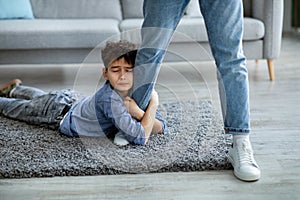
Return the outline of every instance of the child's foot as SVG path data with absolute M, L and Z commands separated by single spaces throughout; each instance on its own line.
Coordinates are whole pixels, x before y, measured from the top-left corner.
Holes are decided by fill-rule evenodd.
M 22 83 L 22 81 L 18 79 L 14 79 L 9 82 L 1 86 L 0 87 L 0 97 L 9 97 L 12 95 L 10 95 L 12 90 L 13 90 Z
M 129 142 L 125 139 L 124 135 L 119 132 L 115 135 L 114 141 L 114 145 L 115 144 L 119 146 L 124 146 L 129 144 Z

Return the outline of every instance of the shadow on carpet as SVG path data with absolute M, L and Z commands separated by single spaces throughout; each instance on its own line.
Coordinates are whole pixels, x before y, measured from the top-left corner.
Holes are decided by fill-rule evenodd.
M 57 132 L 41 127 L 29 125 L 0 116 L 0 178 L 18 178 L 41 177 L 64 176 L 99 175 L 108 174 L 149 173 L 158 172 L 168 172 L 212 170 L 231 169 L 227 156 L 229 145 L 230 137 L 224 133 L 219 115 L 214 111 L 209 101 L 199 101 L 201 102 L 169 103 L 165 103 L 160 106 L 160 110 L 167 120 L 168 131 L 163 135 L 152 135 L 146 146 L 129 145 L 124 147 L 119 147 L 115 145 L 109 140 L 105 138 L 71 138 L 64 136 Z

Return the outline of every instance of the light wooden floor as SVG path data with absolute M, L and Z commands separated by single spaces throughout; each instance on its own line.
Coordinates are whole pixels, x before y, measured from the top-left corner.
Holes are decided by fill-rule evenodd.
M 262 169 L 262 177 L 258 182 L 246 183 L 238 180 L 233 176 L 232 171 L 210 171 L 186 173 L 170 173 L 106 176 L 72 177 L 64 177 L 29 179 L 0 179 L 0 200 L 27 199 L 215 199 L 258 199 L 282 199 L 289 200 L 300 199 L 300 87 L 300 36 L 290 35 L 285 35 L 283 39 L 281 57 L 275 61 L 275 69 L 276 81 L 269 82 L 266 61 L 261 61 L 257 64 L 253 61 L 248 61 L 250 87 L 252 132 L 251 137 L 256 159 Z M 159 92 L 166 88 L 171 88 L 172 98 L 180 98 L 184 96 L 190 98 L 212 98 L 216 108 L 219 104 L 216 79 L 212 62 L 194 63 L 196 69 L 188 68 L 184 69 L 177 63 L 173 65 L 180 73 L 188 76 L 186 86 L 195 90 L 197 94 L 186 94 L 186 87 L 179 86 L 178 79 L 168 78 L 163 69 L 159 79 Z M 78 67 L 67 66 L 54 66 L 39 68 L 32 66 L 0 66 L 0 79 L 2 83 L 16 77 L 21 77 L 26 84 L 37 86 L 44 89 L 57 89 L 74 86 L 74 80 Z M 76 85 L 82 82 L 79 76 L 75 85 L 75 89 L 81 89 L 85 92 L 94 91 L 95 83 L 89 83 L 93 86 L 81 88 Z M 91 67 L 89 71 L 86 67 L 84 76 L 94 76 L 96 68 Z M 169 96 L 161 93 L 161 101 L 167 101 Z M 199 81 L 202 76 L 206 79 L 207 88 L 203 82 Z

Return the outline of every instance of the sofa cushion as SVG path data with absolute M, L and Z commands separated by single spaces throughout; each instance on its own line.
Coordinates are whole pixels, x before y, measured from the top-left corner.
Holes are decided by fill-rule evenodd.
M 199 1 L 197 0 L 191 0 L 186 9 L 186 16 L 191 17 L 202 17 L 201 11 L 200 10 Z
M 31 5 L 30 0 L 0 0 L 0 19 L 32 19 L 34 18 Z
M 194 40 L 199 41 L 208 41 L 204 24 L 204 20 L 201 18 L 191 18 L 183 17 L 178 26 L 177 30 L 177 34 L 175 34 L 172 41 L 175 42 L 185 42 Z M 123 31 L 122 38 L 124 39 L 131 40 L 129 41 L 136 42 L 140 42 L 141 38 L 140 37 L 140 30 L 143 20 L 144 19 L 125 19 L 127 20 L 123 20 L 120 24 L 120 29 L 122 33 Z M 195 29 L 194 27 L 200 27 Z
M 123 14 L 123 18 L 126 19 L 139 18 L 143 18 L 143 0 L 121 0 Z M 202 17 L 202 15 L 200 11 L 198 0 L 191 0 L 186 9 L 185 15 L 189 17 Z
M 121 0 L 123 14 L 123 18 L 125 19 L 134 18 L 143 18 L 143 0 Z
M 203 18 L 193 18 L 183 17 L 179 24 L 177 29 L 177 33 L 173 39 L 173 42 L 186 42 L 190 41 L 207 42 L 208 40 L 205 24 Z M 244 18 L 244 31 L 243 40 L 255 40 L 260 39 L 264 37 L 265 31 L 264 24 L 259 20 L 251 18 Z M 119 27 L 122 32 L 126 31 L 126 35 L 123 34 L 123 39 L 128 39 L 134 42 L 140 41 L 140 34 L 139 30 L 142 24 L 143 19 L 126 19 L 121 22 Z
M 26 24 L 23 20 L 8 20 L 0 21 L 0 25 L 1 29 L 0 34 L 0 49 L 19 49 L 62 48 L 93 48 L 101 42 L 113 36 L 119 36 L 118 20 L 110 19 L 62 19 L 58 20 L 52 19 L 36 19 L 34 20 L 26 20 Z
M 249 40 L 247 41 L 261 39 L 264 37 L 265 33 L 265 27 L 263 22 L 259 20 L 252 18 L 245 17 L 244 20 L 244 31 L 243 40 Z
M 119 25 L 119 28 L 121 32 L 130 30 L 134 29 L 138 29 L 141 28 L 143 21 L 143 19 L 141 18 L 139 19 L 126 19 L 121 21 Z
M 33 11 L 36 18 L 111 18 L 121 20 L 122 16 L 120 1 L 118 0 L 98 1 L 100 0 L 83 0 L 85 1 L 79 0 L 31 0 L 32 4 Z

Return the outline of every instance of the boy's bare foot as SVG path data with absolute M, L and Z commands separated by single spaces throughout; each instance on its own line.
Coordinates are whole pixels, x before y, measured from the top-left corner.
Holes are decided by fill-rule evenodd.
M 16 88 L 16 87 L 22 83 L 23 82 L 19 79 L 14 79 L 5 84 L 1 86 L 0 87 L 0 97 L 8 97 L 9 99 L 11 91 Z

